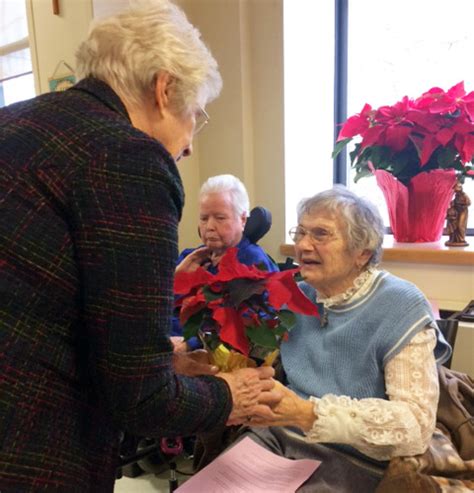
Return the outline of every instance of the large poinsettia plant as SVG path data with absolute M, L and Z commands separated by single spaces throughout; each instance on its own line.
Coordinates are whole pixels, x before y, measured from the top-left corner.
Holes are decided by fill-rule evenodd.
M 333 154 L 334 158 L 356 135 L 361 139 L 350 154 L 351 164 L 356 171 L 355 182 L 362 177 L 370 175 L 376 170 L 384 170 L 392 174 L 405 185 L 419 173 L 436 169 L 454 169 L 461 183 L 466 176 L 474 177 L 474 91 L 466 94 L 463 81 L 451 87 L 447 92 L 435 86 L 414 100 L 406 96 L 400 101 L 391 106 L 382 106 L 374 110 L 369 104 L 365 104 L 361 112 L 349 118 L 341 128 Z
M 298 269 L 275 272 L 262 271 L 256 266 L 248 266 L 237 261 L 237 248 L 229 248 L 220 261 L 218 274 L 213 274 L 201 267 L 192 273 L 178 273 L 175 278 L 174 289 L 177 299 L 176 304 L 180 309 L 180 320 L 185 341 L 196 336 L 201 338 L 206 347 L 212 351 L 223 349 L 236 351 L 244 356 L 263 360 L 267 354 L 275 351 L 296 322 L 294 312 L 318 316 L 317 307 L 301 292 L 296 283 L 294 277 Z

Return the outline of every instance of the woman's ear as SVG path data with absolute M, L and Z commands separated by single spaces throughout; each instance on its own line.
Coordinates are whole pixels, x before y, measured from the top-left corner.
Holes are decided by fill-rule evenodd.
M 244 213 L 243 212 L 241 216 L 242 228 L 242 232 L 244 229 L 248 218 L 245 212 Z
M 357 267 L 361 270 L 368 264 L 372 256 L 373 252 L 367 249 L 363 250 L 362 250 L 358 257 L 357 263 Z
M 170 98 L 171 86 L 174 80 L 172 76 L 167 72 L 159 72 L 156 78 L 154 95 L 155 93 L 155 101 L 160 112 L 161 112 L 169 106 L 170 102 Z

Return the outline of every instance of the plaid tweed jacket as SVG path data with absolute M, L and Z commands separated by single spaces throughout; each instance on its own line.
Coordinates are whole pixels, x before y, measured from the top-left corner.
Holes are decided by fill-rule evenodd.
M 177 228 L 184 200 L 182 184 L 173 159 L 159 142 L 133 127 L 121 99 L 103 82 L 87 78 L 65 92 L 48 94 L 0 109 L 0 492 L 79 491 L 113 491 L 120 429 L 141 436 L 187 435 L 226 422 L 232 404 L 228 387 L 223 380 L 210 377 L 190 378 L 175 375 L 171 366 L 172 347 L 169 338 L 173 300 L 172 284 L 177 255 Z

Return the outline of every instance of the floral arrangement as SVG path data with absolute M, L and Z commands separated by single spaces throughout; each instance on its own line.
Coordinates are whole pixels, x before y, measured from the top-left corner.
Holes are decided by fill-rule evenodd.
M 424 171 L 454 169 L 459 181 L 463 182 L 466 176 L 474 177 L 474 91 L 467 94 L 464 89 L 464 82 L 460 82 L 446 92 L 438 87 L 433 87 L 416 99 L 411 99 L 406 96 L 400 101 L 391 106 L 383 106 L 374 110 L 369 104 L 365 104 L 360 113 L 349 118 L 341 128 L 333 154 L 334 158 L 356 136 L 360 136 L 361 140 L 350 153 L 351 165 L 356 171 L 355 181 L 371 174 L 376 170 L 384 170 L 392 174 L 406 186 L 413 177 Z
M 247 266 L 237 261 L 237 248 L 229 248 L 220 261 L 218 274 L 213 274 L 201 267 L 192 273 L 176 273 L 174 288 L 177 297 L 176 306 L 180 307 L 180 320 L 185 341 L 196 336 L 202 340 L 204 347 L 210 351 L 214 362 L 224 371 L 238 367 L 255 366 L 254 360 L 271 364 L 278 351 L 281 340 L 285 339 L 295 322 L 295 312 L 318 316 L 317 307 L 301 292 L 296 283 L 294 277 L 298 269 L 275 272 L 264 271 L 255 266 Z

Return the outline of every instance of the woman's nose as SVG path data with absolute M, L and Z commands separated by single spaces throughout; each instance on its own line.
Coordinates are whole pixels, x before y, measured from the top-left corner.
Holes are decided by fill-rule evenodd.
M 314 248 L 314 243 L 313 243 L 309 234 L 305 234 L 300 240 L 296 246 L 300 249 L 303 250 L 313 250 Z

